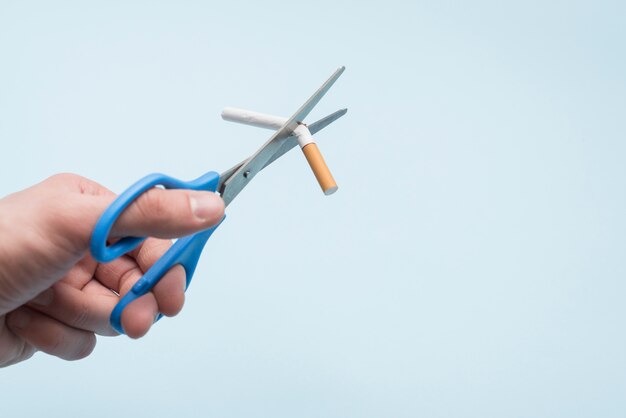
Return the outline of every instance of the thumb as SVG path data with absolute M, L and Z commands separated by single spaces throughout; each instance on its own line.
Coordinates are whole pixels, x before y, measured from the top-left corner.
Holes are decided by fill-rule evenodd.
M 160 238 L 172 238 L 184 236 L 213 226 L 221 220 L 224 214 L 224 201 L 216 194 L 208 191 L 168 190 L 154 188 L 144 193 L 123 212 L 111 230 L 110 237 L 133 236 L 150 236 Z

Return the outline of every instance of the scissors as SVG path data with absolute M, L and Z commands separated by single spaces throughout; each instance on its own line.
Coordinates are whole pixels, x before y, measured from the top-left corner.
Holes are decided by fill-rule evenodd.
M 121 194 L 111 203 L 98 220 L 91 237 L 90 252 L 98 262 L 109 262 L 133 250 L 144 241 L 147 237 L 124 237 L 111 244 L 107 244 L 109 234 L 115 222 L 127 207 L 141 195 L 154 187 L 159 186 L 168 189 L 181 189 L 210 191 L 219 193 L 227 207 L 256 175 L 298 144 L 298 126 L 306 126 L 312 136 L 346 114 L 347 109 L 341 109 L 309 125 L 305 125 L 303 121 L 344 71 L 345 67 L 340 67 L 298 110 L 279 127 L 266 143 L 261 146 L 252 156 L 220 174 L 214 171 L 210 171 L 192 181 L 184 181 L 159 173 L 150 174 L 136 182 Z M 129 304 L 151 291 L 154 287 L 173 266 L 181 264 L 186 274 L 186 289 L 188 288 L 205 244 L 224 219 L 218 224 L 210 228 L 179 239 L 152 266 L 119 301 L 111 313 L 110 320 L 111 326 L 121 334 L 125 334 L 121 321 L 122 313 Z M 158 314 L 157 321 L 161 318 L 163 314 Z

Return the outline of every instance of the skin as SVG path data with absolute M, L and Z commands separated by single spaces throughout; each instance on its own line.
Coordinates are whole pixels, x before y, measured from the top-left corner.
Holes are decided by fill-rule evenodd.
M 84 358 L 92 352 L 96 343 L 96 335 L 112 336 L 118 334 L 109 326 L 109 316 L 116 303 L 171 245 L 170 238 L 179 237 L 208 228 L 219 222 L 224 212 L 224 204 L 219 196 L 211 192 L 153 189 L 145 193 L 123 213 L 113 228 L 110 238 L 126 236 L 151 236 L 142 245 L 132 252 L 110 263 L 97 263 L 88 253 L 91 232 L 102 213 L 115 197 L 111 191 L 92 181 L 73 174 L 59 174 L 25 190 L 0 199 L 0 312 L 0 367 L 11 365 L 30 358 L 38 350 L 69 361 Z M 185 273 L 181 266 L 174 266 L 153 290 L 127 307 L 122 316 L 123 327 L 130 338 L 139 338 L 147 333 L 159 311 L 168 316 L 176 315 L 182 308 L 184 301 Z

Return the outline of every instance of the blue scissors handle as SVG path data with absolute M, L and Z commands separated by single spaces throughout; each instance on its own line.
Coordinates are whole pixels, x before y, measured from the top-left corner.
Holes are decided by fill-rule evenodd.
M 106 245 L 109 234 L 114 224 L 125 209 L 142 194 L 152 188 L 159 185 L 167 189 L 183 189 L 211 191 L 215 192 L 220 178 L 218 173 L 211 171 L 194 180 L 187 182 L 159 173 L 150 174 L 139 180 L 120 195 L 104 212 L 95 226 L 91 241 L 90 250 L 95 259 L 101 262 L 109 262 L 131 251 L 144 241 L 146 237 L 125 237 L 111 245 Z
M 121 321 L 122 313 L 127 305 L 149 292 L 162 278 L 172 267 L 178 264 L 182 265 L 186 274 L 186 290 L 190 283 L 202 251 L 207 241 L 219 224 L 218 225 L 190 236 L 179 239 L 133 286 L 129 292 L 125 294 L 117 304 L 113 310 L 110 317 L 110 322 L 113 328 L 122 335 L 124 332 Z M 156 320 L 160 320 L 162 316 L 160 313 Z
M 182 189 L 216 191 L 220 178 L 219 174 L 215 172 L 208 172 L 197 179 L 187 182 L 162 174 L 157 173 L 146 176 L 131 186 L 119 196 L 105 211 L 101 216 L 95 227 L 91 240 L 91 253 L 98 262 L 109 262 L 133 250 L 144 241 L 147 237 L 124 237 L 111 245 L 107 245 L 108 236 L 114 224 L 125 209 L 143 193 L 156 186 L 162 186 L 167 189 Z M 118 303 L 111 314 L 110 321 L 114 329 L 120 333 L 124 333 L 121 321 L 122 312 L 128 304 L 149 292 L 174 265 L 181 264 L 186 271 L 186 287 L 189 286 L 198 261 L 205 244 L 213 232 L 220 224 L 208 229 L 180 239 L 158 260 Z

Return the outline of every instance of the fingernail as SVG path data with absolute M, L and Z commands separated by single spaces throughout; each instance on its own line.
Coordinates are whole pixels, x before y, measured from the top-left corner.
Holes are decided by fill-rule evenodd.
M 53 289 L 51 288 L 50 288 L 41 293 L 33 299 L 31 300 L 31 304 L 41 306 L 49 306 L 52 302 L 54 295 Z
M 21 330 L 27 327 L 31 319 L 31 315 L 27 312 L 22 310 L 18 310 L 10 314 L 8 320 L 9 325 L 13 328 L 19 329 Z
M 213 193 L 207 192 L 202 192 L 191 195 L 190 200 L 192 210 L 195 216 L 203 220 L 215 218 L 215 213 L 222 211 L 223 203 L 221 198 Z

